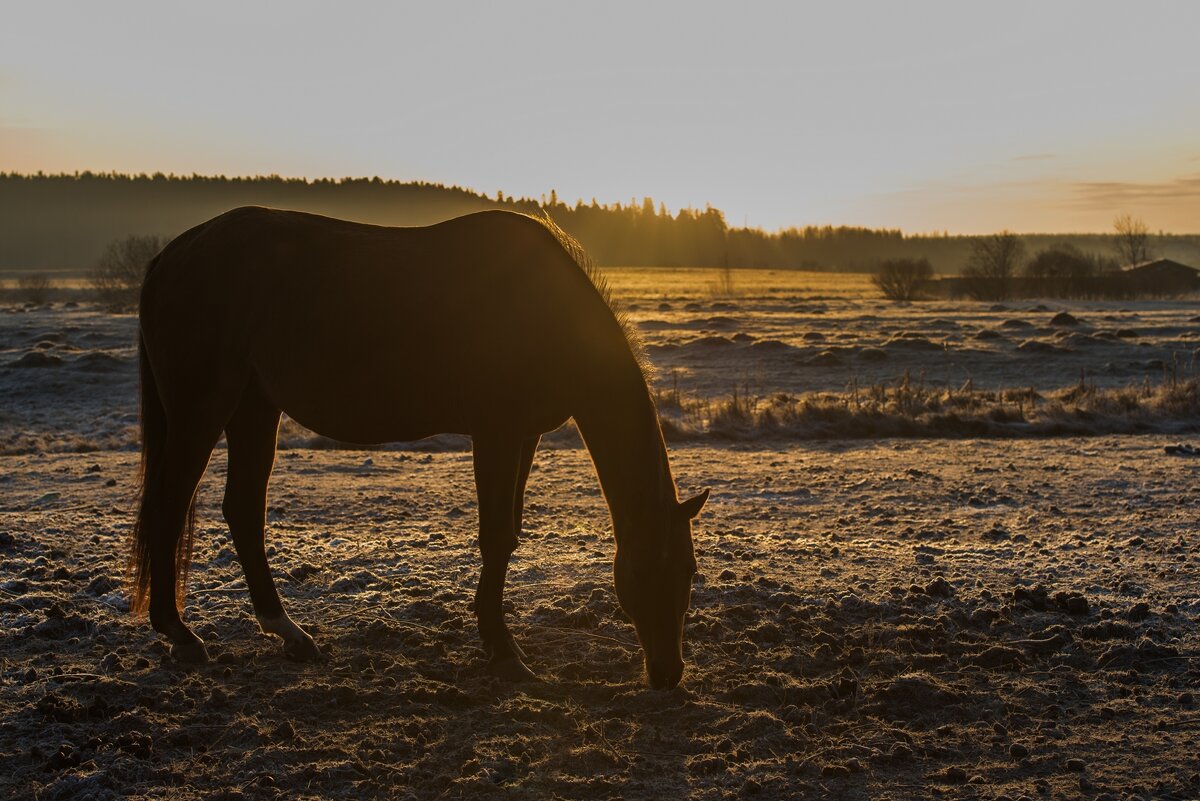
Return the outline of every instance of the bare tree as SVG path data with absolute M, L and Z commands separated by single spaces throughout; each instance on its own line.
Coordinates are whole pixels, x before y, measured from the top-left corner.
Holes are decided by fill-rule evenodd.
M 734 298 L 737 294 L 733 272 L 728 259 L 728 254 L 725 254 L 723 264 L 718 274 L 716 282 L 710 285 L 710 293 L 713 297 L 726 298 Z
M 130 235 L 109 244 L 89 276 L 89 282 L 96 291 L 100 302 L 112 311 L 122 311 L 136 308 L 140 290 L 148 263 L 161 251 L 166 241 L 161 237 L 149 235 Z
M 974 238 L 971 242 L 971 254 L 963 273 L 967 295 L 980 300 L 1002 300 L 1011 296 L 1012 280 L 1020 268 L 1025 258 L 1025 245 L 1017 234 L 1006 230 L 989 236 Z
M 1037 296 L 1058 297 L 1085 297 L 1098 291 L 1096 280 L 1102 270 L 1102 262 L 1098 257 L 1084 253 L 1071 244 L 1059 243 L 1040 250 L 1025 266 L 1024 273 L 1027 285 L 1025 289 Z
M 896 301 L 908 301 L 917 297 L 924 284 L 933 277 L 933 267 L 928 259 L 897 258 L 883 261 L 872 278 L 872 282 L 888 299 Z
M 1147 261 L 1154 257 L 1150 242 L 1150 233 L 1147 225 L 1142 219 L 1126 213 L 1120 215 L 1114 219 L 1113 226 L 1115 233 L 1115 240 L 1113 246 L 1122 265 L 1132 265 Z
M 17 282 L 17 287 L 25 301 L 37 305 L 43 305 L 49 300 L 52 283 L 47 276 L 34 274 L 20 277 Z

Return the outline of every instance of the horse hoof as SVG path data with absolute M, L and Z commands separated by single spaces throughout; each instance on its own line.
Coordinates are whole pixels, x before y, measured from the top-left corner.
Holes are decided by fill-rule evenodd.
M 208 660 L 208 655 L 203 642 L 197 639 L 191 641 L 179 643 L 173 643 L 170 649 L 171 656 L 177 661 L 190 664 L 205 664 Z
M 284 656 L 293 662 L 312 662 L 322 660 L 324 656 L 312 638 L 307 638 L 302 640 L 285 640 L 283 647 Z
M 490 663 L 488 669 L 491 674 L 505 681 L 516 683 L 538 681 L 537 676 L 518 658 L 512 657 L 503 660 Z
M 507 654 L 513 655 L 523 662 L 529 659 L 524 650 L 508 632 L 505 632 L 503 637 L 499 639 L 499 643 L 494 640 L 484 638 L 484 651 L 488 659 L 495 663 L 500 661 L 496 654 L 497 651 Z
M 511 635 L 506 633 L 501 640 L 499 647 L 490 644 L 485 640 L 484 645 L 484 649 L 490 660 L 497 661 L 495 654 L 497 650 L 506 653 L 514 655 L 518 660 L 525 661 L 529 658 L 526 653 Z

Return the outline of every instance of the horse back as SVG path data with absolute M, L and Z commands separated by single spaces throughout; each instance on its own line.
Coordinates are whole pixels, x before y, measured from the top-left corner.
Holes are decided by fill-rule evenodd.
M 142 326 L 152 360 L 157 349 L 226 371 L 241 368 L 289 415 L 346 440 L 377 441 L 455 430 L 469 433 L 493 417 L 520 418 L 524 427 L 552 425 L 569 415 L 573 397 L 610 362 L 619 362 L 629 348 L 606 302 L 560 243 L 537 220 L 507 212 L 481 212 L 427 227 L 395 228 L 359 224 L 310 214 L 250 207 L 231 211 L 178 237 L 160 256 L 143 292 Z M 400 420 L 409 429 L 392 432 Z

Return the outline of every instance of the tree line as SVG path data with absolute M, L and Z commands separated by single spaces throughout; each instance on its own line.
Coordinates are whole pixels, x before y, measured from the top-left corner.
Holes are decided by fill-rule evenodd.
M 406 182 L 376 178 L 300 179 L 271 175 L 251 177 L 153 175 L 82 172 L 68 175 L 0 173 L 0 268 L 11 271 L 48 268 L 85 270 L 92 268 L 110 243 L 129 235 L 172 236 L 238 205 L 261 205 L 295 209 L 382 225 L 425 225 L 490 207 L 550 215 L 564 230 L 578 238 L 597 263 L 606 266 L 657 266 L 750 267 L 870 272 L 890 258 L 926 259 L 937 273 L 960 273 L 980 237 L 942 234 L 907 234 L 899 230 L 838 226 L 804 226 L 769 232 L 758 228 L 729 226 L 722 211 L 710 206 L 670 211 L 650 198 L 615 203 L 563 202 L 553 190 L 546 198 L 527 198 L 420 181 Z M 1109 236 L 1089 235 L 1027 235 L 1021 238 L 1032 249 L 1063 243 L 1087 252 L 1107 249 Z M 1186 262 L 1200 252 L 1200 238 L 1189 236 L 1157 237 L 1161 248 Z

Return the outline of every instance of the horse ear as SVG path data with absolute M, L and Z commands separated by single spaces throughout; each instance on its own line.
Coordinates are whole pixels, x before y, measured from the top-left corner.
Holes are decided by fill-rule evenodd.
M 706 489 L 697 495 L 680 503 L 678 508 L 685 518 L 689 520 L 694 518 L 698 515 L 708 499 L 710 493 L 710 489 Z

